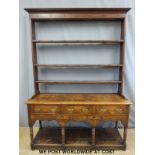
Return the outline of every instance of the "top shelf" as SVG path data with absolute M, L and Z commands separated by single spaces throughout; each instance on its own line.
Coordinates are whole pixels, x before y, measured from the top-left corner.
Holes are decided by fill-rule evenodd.
M 124 42 L 124 40 L 32 40 L 33 43 L 37 43 L 44 44 L 44 43 L 51 44 L 56 44 L 69 45 L 73 45 L 71 44 L 76 45 L 97 45 L 108 44 L 112 45 L 113 44 L 119 44 Z
M 64 12 L 69 11 L 96 11 L 94 12 L 99 11 L 118 11 L 123 12 L 127 12 L 132 8 L 25 8 L 25 10 L 30 13 L 38 12 L 36 13 L 42 12 L 40 13 L 45 12 L 54 12 L 58 11 L 56 12 L 62 11 L 66 11 Z
M 65 8 L 44 8 L 25 8 L 25 10 L 29 13 L 30 17 L 31 20 L 36 21 L 63 21 L 61 20 L 70 21 L 77 21 L 82 20 L 86 21 L 86 20 L 90 21 L 99 20 L 124 20 L 126 13 L 131 9 L 129 8 L 75 8 L 69 8 L 71 9 Z

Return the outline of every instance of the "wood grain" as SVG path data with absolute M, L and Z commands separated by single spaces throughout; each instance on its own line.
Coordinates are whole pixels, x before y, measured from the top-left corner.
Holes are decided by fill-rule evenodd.
M 126 104 L 128 105 L 132 103 L 118 94 L 57 94 L 41 93 L 43 94 L 39 94 L 30 99 L 25 103 L 30 104 L 68 104 L 73 104 L 77 105 L 84 104 L 84 105 L 86 104 L 90 105 L 93 104 L 98 105 L 96 104 L 109 105 L 119 105 Z

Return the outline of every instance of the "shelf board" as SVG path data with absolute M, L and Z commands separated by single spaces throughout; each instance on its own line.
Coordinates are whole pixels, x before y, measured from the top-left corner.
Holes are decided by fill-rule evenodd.
M 35 12 L 39 13 L 42 12 L 40 13 L 45 12 L 43 13 L 47 12 L 60 11 L 93 11 L 91 12 L 96 11 L 122 11 L 126 12 L 130 10 L 132 8 L 26 8 L 23 10 L 25 10 L 30 13 L 37 13 Z
M 112 68 L 121 67 L 124 65 L 120 64 L 34 64 L 34 66 L 44 68 Z
M 91 128 L 79 127 L 65 127 L 65 143 L 63 147 L 66 148 L 85 148 L 98 149 L 96 148 L 107 149 L 124 149 L 125 147 L 124 143 L 123 145 L 123 140 L 117 128 L 96 128 L 96 135 L 95 142 L 95 146 L 92 147 L 92 139 Z M 61 148 L 62 146 L 61 128 L 59 127 L 55 128 L 47 127 L 49 128 L 42 127 L 44 128 L 40 128 L 38 132 L 33 141 L 34 147 L 34 149 L 39 149 L 40 147 L 45 148 Z
M 87 81 L 89 80 L 85 81 L 71 81 L 73 80 L 62 81 L 48 80 L 39 80 L 35 81 L 35 83 L 50 84 L 118 84 L 123 82 L 118 80 L 104 81 Z
M 75 45 L 93 45 L 108 44 L 119 44 L 124 42 L 124 40 L 34 40 L 31 42 L 36 43 L 40 43 L 55 44 L 70 45 L 74 44 Z
M 74 127 L 70 128 L 72 127 L 68 128 L 70 127 L 66 128 L 65 132 L 66 138 L 66 144 L 67 146 L 71 146 L 76 145 L 76 146 L 80 145 L 78 146 L 83 145 L 91 145 L 91 128 L 84 127 L 82 128 L 78 127 Z

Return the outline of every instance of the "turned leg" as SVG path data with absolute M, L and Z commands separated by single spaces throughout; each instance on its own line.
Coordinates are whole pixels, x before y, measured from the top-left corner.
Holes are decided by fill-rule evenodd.
M 39 120 L 39 125 L 41 129 L 42 127 L 42 122 L 43 121 Z
M 128 128 L 124 127 L 124 131 L 123 138 L 124 143 L 126 143 L 127 133 L 127 129 Z
M 33 140 L 33 127 L 31 125 L 30 130 L 30 137 L 31 147 L 32 151 L 34 149 Z
M 95 127 L 93 127 L 92 130 L 92 144 L 94 147 L 95 143 Z
M 125 151 L 126 149 L 126 144 L 127 132 L 127 127 L 124 127 L 123 139 L 124 149 Z
M 65 128 L 63 126 L 61 130 L 62 141 L 62 145 L 65 145 Z
M 118 121 L 116 121 L 115 124 L 115 128 L 118 128 Z

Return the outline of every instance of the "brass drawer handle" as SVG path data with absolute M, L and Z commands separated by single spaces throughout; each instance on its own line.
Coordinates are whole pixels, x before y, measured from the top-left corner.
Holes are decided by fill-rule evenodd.
M 100 111 L 100 112 L 104 112 L 103 113 L 107 111 L 107 109 L 103 108 L 105 109 L 101 108 Z
M 95 116 L 88 116 L 88 119 L 97 119 L 99 117 Z
M 57 108 L 52 108 L 51 107 L 50 112 L 55 113 Z
M 67 111 L 71 113 L 74 111 L 74 108 L 68 108 Z
M 36 107 L 35 107 L 34 111 L 36 112 L 40 112 L 40 108 Z
M 83 107 L 82 112 L 87 113 L 88 113 L 89 109 L 88 111 L 88 108 L 84 108 Z
M 118 109 L 120 108 L 116 109 L 117 112 L 122 113 L 123 111 L 123 109 Z

